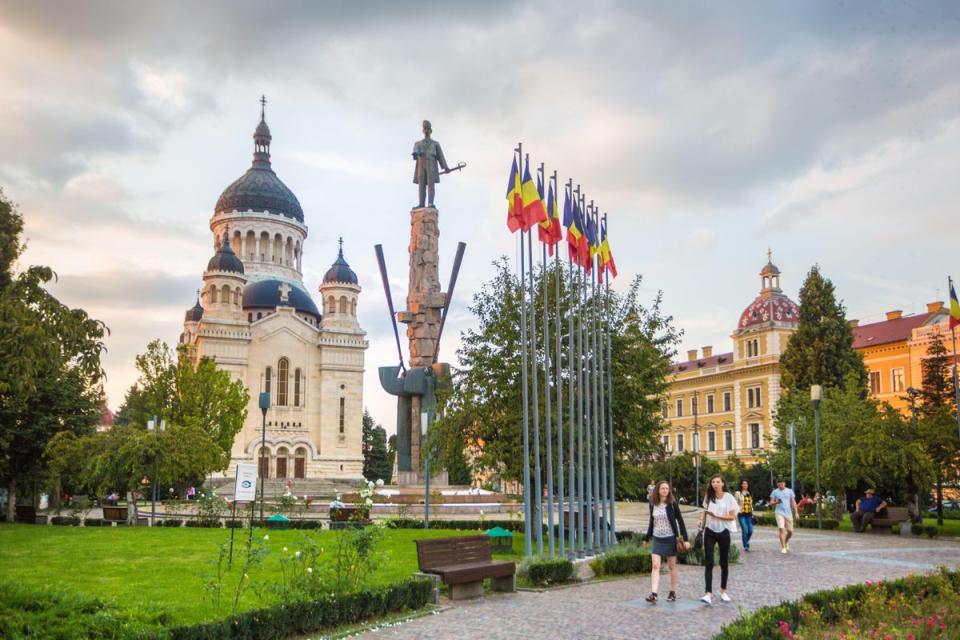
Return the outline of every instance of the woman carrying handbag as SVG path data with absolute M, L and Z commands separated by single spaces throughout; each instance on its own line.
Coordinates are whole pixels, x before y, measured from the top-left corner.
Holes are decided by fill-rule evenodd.
M 644 549 L 653 538 L 651 578 L 651 594 L 645 599 L 651 604 L 657 604 L 662 558 L 667 558 L 670 575 L 670 590 L 666 600 L 670 602 L 675 602 L 678 582 L 677 559 L 678 554 L 688 549 L 687 534 L 679 506 L 673 498 L 671 485 L 662 479 L 656 486 L 650 502 L 650 514 L 647 532 L 643 543 Z
M 711 477 L 703 503 L 704 510 L 700 516 L 699 527 L 703 533 L 705 578 L 705 594 L 700 600 L 707 605 L 713 605 L 712 584 L 715 545 L 719 547 L 719 562 L 721 570 L 720 599 L 724 604 L 732 601 L 727 592 L 729 553 L 731 542 L 731 534 L 737 531 L 736 522 L 739 510 L 736 500 L 727 490 L 726 482 L 719 473 Z

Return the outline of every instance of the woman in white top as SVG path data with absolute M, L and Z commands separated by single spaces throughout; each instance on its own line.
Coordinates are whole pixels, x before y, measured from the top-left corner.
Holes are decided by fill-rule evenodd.
M 714 560 L 714 544 L 719 545 L 721 576 L 720 600 L 729 603 L 731 599 L 727 592 L 729 551 L 731 543 L 731 533 L 737 532 L 736 521 L 739 508 L 734 496 L 728 493 L 726 482 L 720 474 L 712 476 L 703 502 L 704 510 L 701 514 L 699 525 L 703 531 L 705 578 L 705 594 L 700 601 L 712 606 L 712 575 Z

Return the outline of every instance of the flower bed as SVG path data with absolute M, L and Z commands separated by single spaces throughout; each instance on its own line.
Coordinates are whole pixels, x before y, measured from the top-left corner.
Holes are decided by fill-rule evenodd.
M 799 601 L 762 608 L 724 627 L 714 640 L 806 640 L 818 639 L 839 640 L 879 639 L 913 640 L 960 638 L 960 572 L 945 569 L 934 575 L 908 577 L 892 581 L 860 584 L 807 594 Z

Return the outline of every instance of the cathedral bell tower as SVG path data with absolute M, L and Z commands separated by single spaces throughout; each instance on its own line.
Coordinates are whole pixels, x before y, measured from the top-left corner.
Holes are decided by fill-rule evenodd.
M 323 310 L 322 329 L 361 330 L 357 318 L 357 301 L 361 289 L 356 275 L 345 260 L 343 254 L 343 241 L 340 237 L 338 257 L 326 274 L 319 288 L 323 301 Z
M 227 231 L 224 236 L 218 250 L 209 261 L 203 276 L 204 286 L 201 294 L 202 318 L 207 322 L 214 320 L 240 322 L 243 317 L 243 289 L 247 282 L 242 261 L 233 252 Z

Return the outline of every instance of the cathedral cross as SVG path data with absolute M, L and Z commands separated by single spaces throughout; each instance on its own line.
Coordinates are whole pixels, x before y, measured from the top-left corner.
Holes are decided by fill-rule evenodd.
M 289 301 L 289 293 L 291 289 L 290 285 L 283 281 L 278 287 L 280 294 L 280 301 L 285 303 Z

